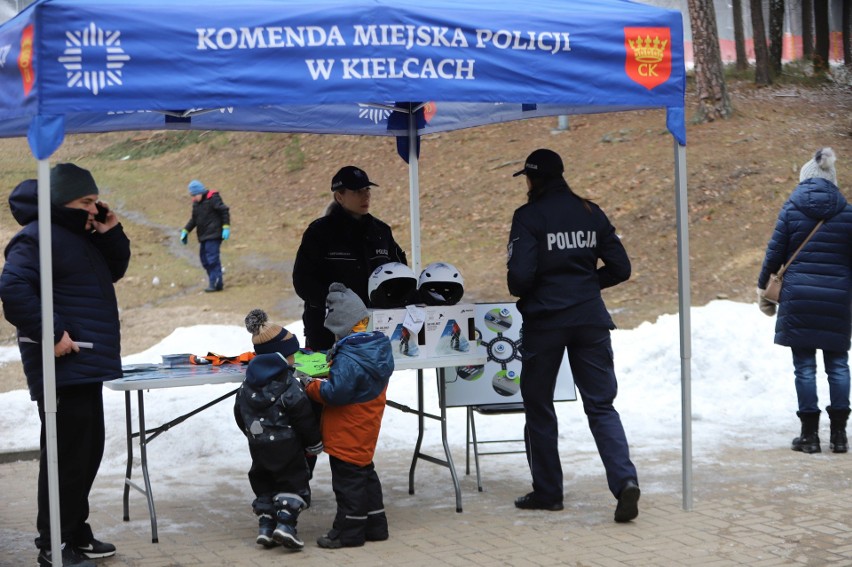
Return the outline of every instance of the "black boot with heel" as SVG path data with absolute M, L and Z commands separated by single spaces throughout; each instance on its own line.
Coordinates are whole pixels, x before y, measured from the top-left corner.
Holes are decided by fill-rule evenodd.
M 826 410 L 830 420 L 830 449 L 835 453 L 846 453 L 848 450 L 848 445 L 846 431 L 847 420 L 850 413 L 850 409 L 832 409 L 829 405 Z
M 793 439 L 792 444 L 792 450 L 810 454 L 821 452 L 820 443 L 818 434 L 820 415 L 821 412 L 796 412 L 801 421 L 801 432 L 800 436 Z

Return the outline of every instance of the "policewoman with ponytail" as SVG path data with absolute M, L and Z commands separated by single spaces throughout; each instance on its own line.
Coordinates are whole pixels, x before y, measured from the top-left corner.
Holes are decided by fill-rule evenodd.
M 524 405 L 526 422 L 524 431 L 527 459 L 531 470 L 533 491 L 516 499 L 515 506 L 521 509 L 558 511 L 563 509 L 563 475 L 558 449 L 558 423 L 553 398 L 558 371 L 566 348 L 575 384 L 580 394 L 590 427 L 606 472 L 609 489 L 617 500 L 615 522 L 627 522 L 637 517 L 640 493 L 637 472 L 629 456 L 629 448 L 620 417 L 613 404 L 617 391 L 610 332 L 615 327 L 601 296 L 601 290 L 626 281 L 631 273 L 630 260 L 614 228 L 603 211 L 594 203 L 575 194 L 563 178 L 564 167 L 560 155 L 548 149 L 538 149 L 527 157 L 524 168 L 513 176 L 525 175 L 528 201 L 514 212 L 508 246 L 507 280 L 510 293 L 519 298 L 517 306 L 523 318 L 521 354 L 523 358 L 520 387 Z

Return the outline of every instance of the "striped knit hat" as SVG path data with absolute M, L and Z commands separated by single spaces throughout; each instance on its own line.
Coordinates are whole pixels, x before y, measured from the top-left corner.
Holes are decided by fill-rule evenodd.
M 253 309 L 245 318 L 246 329 L 252 334 L 252 343 L 257 354 L 279 353 L 286 357 L 290 357 L 298 351 L 300 346 L 297 338 L 284 328 L 274 323 L 269 323 L 267 314 L 262 309 Z

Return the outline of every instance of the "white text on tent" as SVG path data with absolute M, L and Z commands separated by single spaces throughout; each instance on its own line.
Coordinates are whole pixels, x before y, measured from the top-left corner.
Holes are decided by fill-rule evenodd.
M 448 80 L 467 79 L 475 79 L 474 72 L 474 59 L 444 59 L 434 60 L 430 58 L 422 60 L 415 58 L 407 58 L 401 61 L 395 58 L 360 58 L 350 59 L 341 59 L 343 79 L 444 79 Z M 313 79 L 329 79 L 335 63 L 334 59 L 305 60 Z

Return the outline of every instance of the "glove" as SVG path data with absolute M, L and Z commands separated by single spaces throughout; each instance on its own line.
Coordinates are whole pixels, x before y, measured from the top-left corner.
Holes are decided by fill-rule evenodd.
M 323 452 L 324 448 L 322 441 L 321 441 L 315 445 L 310 446 L 305 448 L 306 453 L 309 455 L 318 455 Z
M 307 385 L 314 381 L 315 378 L 299 370 L 295 370 L 294 374 L 300 382 L 303 388 L 307 387 Z
M 188 241 L 188 232 L 186 229 L 182 229 L 180 235 L 180 240 L 183 245 L 187 245 Z
M 222 234 L 222 239 L 224 240 L 228 240 L 230 235 L 230 226 L 228 225 L 223 225 Z
M 761 311 L 766 315 L 770 317 L 776 315 L 777 305 L 764 297 L 765 290 L 757 287 L 758 304 Z

